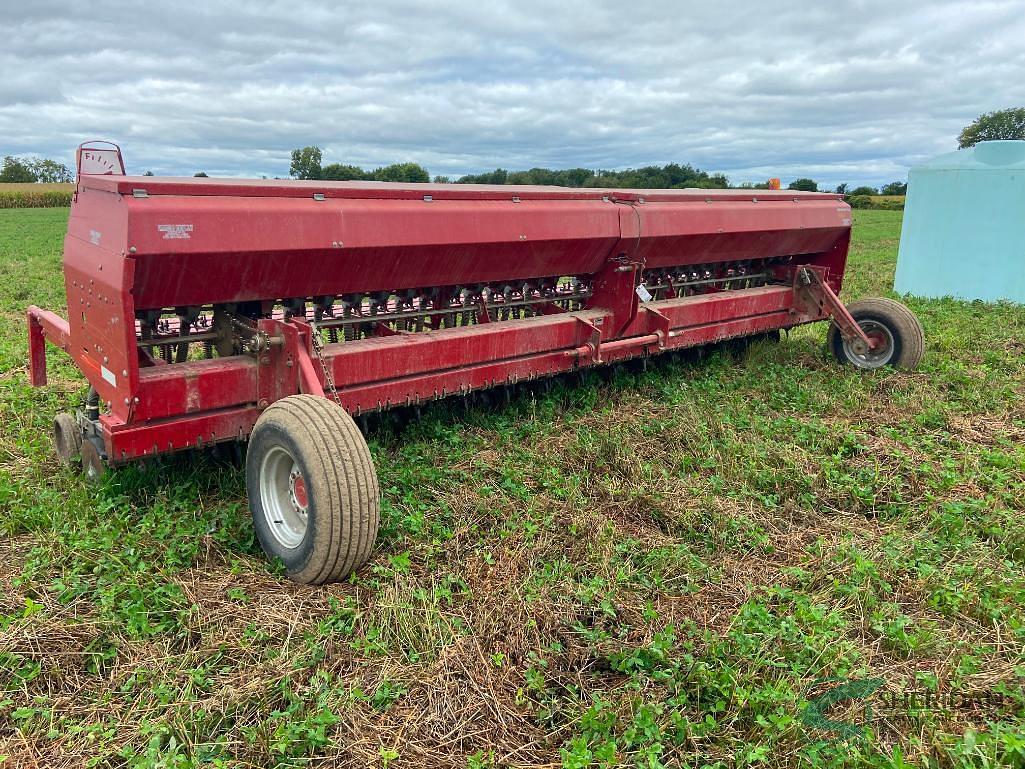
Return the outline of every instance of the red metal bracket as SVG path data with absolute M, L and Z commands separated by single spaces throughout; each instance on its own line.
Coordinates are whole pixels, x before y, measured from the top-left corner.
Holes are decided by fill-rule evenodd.
M 602 341 L 602 326 L 611 320 L 608 315 L 591 320 L 574 314 L 575 319 L 589 337 L 588 341 L 571 350 L 564 353 L 571 357 L 584 360 L 589 364 L 602 362 L 602 350 L 610 343 Z
M 608 259 L 604 267 L 595 275 L 593 292 L 586 304 L 586 309 L 603 309 L 610 313 L 602 329 L 602 340 L 616 339 L 635 319 L 638 313 L 639 298 L 636 293 L 636 288 L 643 266 L 641 262 L 631 261 L 625 254 Z
M 312 356 L 313 345 L 312 338 L 313 330 L 309 323 L 298 318 L 291 318 L 287 320 L 261 319 L 257 322 L 258 333 L 251 344 L 258 363 L 258 408 L 265 408 L 276 400 L 293 394 L 302 393 L 326 397 L 320 374 Z
M 868 337 L 824 279 L 821 268 L 801 266 L 794 273 L 795 308 L 803 311 L 829 315 L 838 328 L 843 339 L 851 344 L 854 351 L 861 355 L 877 346 L 878 342 Z
M 69 348 L 70 331 L 68 322 L 51 311 L 44 310 L 32 305 L 27 310 L 26 315 L 29 334 L 29 379 L 32 386 L 43 386 L 47 383 L 46 354 L 45 343 L 47 339 L 53 344 L 67 352 Z
M 46 353 L 44 329 L 38 317 L 34 313 L 35 307 L 30 307 L 27 313 L 27 320 L 29 336 L 29 380 L 31 385 L 35 387 L 45 386 L 47 382 Z
M 645 303 L 639 305 L 639 313 L 643 314 L 647 322 L 644 324 L 653 330 L 653 333 L 657 334 L 659 339 L 659 349 L 663 349 L 670 336 L 672 324 L 667 316 Z
M 281 330 L 285 340 L 285 350 L 287 355 L 286 366 L 290 366 L 294 360 L 298 367 L 298 380 L 301 393 L 325 397 L 325 392 L 319 375 L 312 359 L 311 352 L 313 347 L 312 334 L 317 332 L 305 321 L 293 318 L 289 321 L 281 324 Z

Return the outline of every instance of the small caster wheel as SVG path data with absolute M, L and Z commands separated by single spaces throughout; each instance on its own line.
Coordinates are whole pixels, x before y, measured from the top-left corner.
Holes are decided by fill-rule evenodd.
M 99 483 L 103 477 L 106 471 L 106 465 L 99 449 L 93 441 L 87 439 L 82 442 L 81 449 L 81 460 L 83 472 L 87 481 L 91 483 Z
M 251 435 L 246 460 L 247 491 L 257 537 L 266 554 L 283 562 L 290 578 L 299 583 L 316 584 L 339 581 L 368 561 L 380 523 L 378 482 L 369 448 L 351 416 L 340 406 L 320 396 L 296 395 L 277 401 L 262 413 Z
M 53 425 L 53 436 L 55 448 L 58 459 L 62 465 L 69 468 L 76 469 L 82 466 L 82 451 L 83 439 L 82 430 L 73 416 L 65 411 L 56 415 Z
M 827 346 L 840 363 L 853 365 L 862 369 L 876 369 L 888 365 L 912 370 L 920 364 L 924 350 L 924 332 L 916 316 L 904 305 L 894 300 L 883 298 L 871 298 L 850 303 L 847 308 L 851 315 L 870 339 L 877 343 L 874 348 L 864 351 L 857 350 L 855 344 L 843 339 L 836 324 L 831 324 L 827 337 Z

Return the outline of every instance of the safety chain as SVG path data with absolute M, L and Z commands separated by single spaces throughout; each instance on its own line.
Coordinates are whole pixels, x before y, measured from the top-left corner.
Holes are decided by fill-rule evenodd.
M 343 407 L 334 382 L 333 375 L 326 365 L 322 354 L 323 346 L 320 329 L 315 326 L 311 326 L 311 333 L 313 349 L 320 365 L 324 378 L 325 384 L 330 390 L 336 403 L 341 407 Z

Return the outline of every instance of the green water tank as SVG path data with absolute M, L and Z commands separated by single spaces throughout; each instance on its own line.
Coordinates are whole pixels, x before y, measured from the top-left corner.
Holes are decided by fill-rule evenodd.
M 968 300 L 1025 302 L 1025 141 L 990 141 L 962 150 L 940 156 L 912 169 L 910 173 L 894 288 L 899 293 L 925 297 L 952 297 Z

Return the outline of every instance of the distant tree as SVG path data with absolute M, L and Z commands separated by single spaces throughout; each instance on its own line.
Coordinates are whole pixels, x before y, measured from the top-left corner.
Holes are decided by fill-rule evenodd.
M 558 186 L 558 176 L 557 172 L 544 168 L 533 168 L 526 171 L 511 172 L 506 176 L 505 184 L 522 185 L 553 185 Z
M 371 178 L 372 175 L 357 166 L 335 163 L 324 166 L 321 170 L 320 178 L 326 180 L 340 181 L 359 180 L 365 180 Z
M 788 189 L 792 190 L 814 192 L 818 191 L 818 185 L 814 180 L 807 178 L 800 178 L 795 180 L 788 185 Z
M 973 146 L 979 142 L 993 140 L 1020 140 L 1025 139 L 1025 107 L 1020 107 L 991 112 L 982 115 L 962 130 L 959 136 L 959 148 L 965 148 Z
M 148 170 L 144 172 L 143 176 L 154 176 L 154 173 L 150 170 Z
M 322 159 L 322 150 L 316 146 L 308 146 L 303 148 L 291 150 L 291 159 L 290 175 L 297 179 L 319 179 L 322 171 L 321 165 Z
M 436 175 L 433 179 L 433 183 L 444 184 L 448 184 L 452 182 L 449 176 L 441 175 Z
M 196 173 L 195 172 L 194 177 L 204 178 L 208 178 L 208 174 L 204 171 L 200 171 Z
M 560 178 L 560 182 L 563 186 L 576 187 L 583 187 L 595 175 L 594 171 L 584 168 L 575 168 L 573 169 L 567 169 L 559 172 Z
M 882 186 L 880 191 L 881 195 L 894 196 L 906 195 L 908 186 L 906 182 L 895 181 Z
M 505 183 L 509 184 L 548 185 L 574 187 L 585 187 L 595 176 L 595 172 L 589 169 L 581 168 L 555 170 L 544 168 L 533 168 L 527 171 L 512 172 L 507 175 Z
M 477 174 L 471 174 L 465 175 L 456 180 L 456 183 L 460 183 L 465 184 L 469 183 L 476 184 L 505 184 L 508 177 L 508 171 L 497 167 L 494 171 Z
M 836 188 L 835 192 L 842 195 L 847 193 L 848 183 L 840 183 Z
M 45 159 L 38 158 L 26 161 L 26 165 L 30 168 L 35 175 L 38 182 L 47 183 L 70 183 L 74 178 L 73 172 L 66 165 L 51 159 Z
M 430 176 L 426 169 L 415 163 L 399 163 L 381 167 L 371 171 L 367 171 L 357 166 L 335 163 L 323 167 L 318 178 L 337 181 L 362 180 L 396 182 L 430 182 Z
M 593 171 L 585 168 L 563 169 L 532 168 L 526 171 L 509 172 L 500 168 L 490 172 L 466 175 L 457 179 L 457 183 L 500 184 L 527 184 L 556 185 L 572 187 L 609 187 L 662 189 L 671 188 L 727 188 L 730 182 L 724 174 L 710 174 L 688 165 L 671 163 L 664 166 L 648 166 L 617 171 L 601 170 Z
M 850 196 L 874 196 L 879 194 L 879 191 L 875 188 L 868 186 L 860 186 L 847 193 Z
M 37 181 L 37 176 L 29 164 L 11 156 L 6 156 L 3 161 L 3 165 L 0 169 L 0 182 L 9 183 L 31 183 Z
M 416 163 L 408 162 L 406 163 L 399 163 L 376 169 L 373 173 L 373 178 L 378 181 L 395 182 L 408 182 L 421 183 L 430 181 L 430 176 L 426 169 Z

